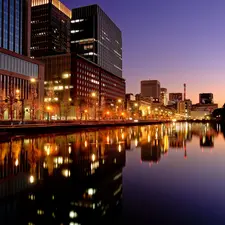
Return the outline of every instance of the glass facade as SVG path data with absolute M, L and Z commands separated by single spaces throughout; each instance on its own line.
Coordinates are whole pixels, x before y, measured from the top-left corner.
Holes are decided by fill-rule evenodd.
M 2 53 L 0 53 L 0 69 L 5 70 L 12 72 L 13 72 L 27 76 L 36 77 L 38 77 L 38 65 L 21 59 Z
M 72 10 L 71 29 L 71 52 L 76 52 L 86 58 L 97 64 L 104 69 L 111 73 L 120 77 L 122 77 L 122 34 L 120 30 L 108 16 L 104 12 L 98 5 L 91 5 L 86 7 L 76 8 Z
M 23 1 L 25 0 L 0 0 L 0 12 L 0 47 L 13 51 L 17 53 L 22 54 L 23 48 L 23 31 L 24 33 L 23 24 Z

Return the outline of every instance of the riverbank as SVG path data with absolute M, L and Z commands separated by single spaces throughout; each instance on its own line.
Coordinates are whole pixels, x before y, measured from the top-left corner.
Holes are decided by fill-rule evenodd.
M 59 121 L 45 122 L 37 121 L 31 122 L 27 122 L 24 124 L 19 124 L 19 122 L 7 123 L 9 124 L 0 125 L 0 138 L 3 136 L 10 135 L 38 133 L 53 133 L 65 131 L 68 132 L 76 130 L 85 129 L 102 128 L 124 126 L 129 126 L 150 125 L 166 123 L 170 123 L 173 121 L 165 120 L 150 120 L 128 121 L 123 121 L 119 120 L 117 121 Z M 189 120 L 188 122 L 202 122 L 200 123 L 210 122 L 209 120 L 205 121 Z M 176 121 L 179 122 L 186 122 L 188 121 L 183 120 L 181 121 Z

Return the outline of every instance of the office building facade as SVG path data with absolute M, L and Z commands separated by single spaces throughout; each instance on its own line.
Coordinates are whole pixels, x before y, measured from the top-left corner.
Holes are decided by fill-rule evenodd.
M 74 53 L 70 53 L 66 54 L 51 56 L 47 56 L 38 59 L 43 61 L 45 65 L 45 76 L 46 82 L 45 86 L 47 91 L 51 87 L 48 85 L 54 85 L 55 94 L 58 102 L 65 100 L 70 100 L 72 106 L 77 106 L 78 102 L 82 102 L 82 107 L 86 109 L 93 104 L 94 99 L 93 98 L 92 93 L 96 94 L 95 99 L 102 108 L 115 104 L 118 99 L 122 99 L 122 102 L 125 98 L 125 80 L 122 78 L 110 73 L 87 59 Z M 46 96 L 45 102 L 55 100 L 49 98 L 49 96 Z
M 70 52 L 70 25 L 71 11 L 64 5 L 60 1 L 56 0 L 32 0 L 32 5 L 31 12 L 32 10 L 31 19 L 31 57 L 40 57 L 49 55 L 53 55 Z
M 43 101 L 44 93 L 43 94 L 44 86 L 44 64 L 38 61 L 30 59 L 29 57 L 23 56 L 7 50 L 0 47 L 0 100 L 1 105 L 0 110 L 0 115 L 1 119 L 9 119 L 9 103 L 12 99 L 21 99 L 24 103 L 24 107 L 28 108 L 31 103 L 32 93 L 32 85 L 31 80 L 32 78 L 36 80 L 36 87 L 38 103 L 39 105 Z M 15 114 L 13 119 L 18 119 Z M 9 102 L 6 104 L 2 102 Z M 26 118 L 26 115 L 23 116 Z
M 155 99 L 159 99 L 160 97 L 160 82 L 157 80 L 145 80 L 141 81 L 141 96 L 144 97 L 151 97 Z
M 122 35 L 120 30 L 115 24 L 105 13 L 98 5 L 92 5 L 83 7 L 79 8 L 72 9 L 71 30 L 71 51 L 75 52 L 93 62 L 112 74 L 122 77 Z
M 31 14 L 30 9 L 30 0 L 0 0 L 0 47 L 17 53 L 29 56 L 30 50 L 30 18 Z

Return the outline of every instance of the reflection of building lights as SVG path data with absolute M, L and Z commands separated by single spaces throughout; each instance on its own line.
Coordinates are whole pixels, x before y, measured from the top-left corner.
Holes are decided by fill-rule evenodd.
M 43 164 L 43 168 L 46 168 L 47 166 L 45 162 Z
M 18 158 L 17 160 L 16 158 L 15 165 L 16 166 L 20 165 L 19 164 Z
M 62 157 L 58 157 L 58 164 L 63 164 L 63 158 Z
M 107 144 L 109 144 L 109 136 L 107 136 Z
M 71 173 L 70 170 L 66 169 L 62 170 L 62 175 L 65 177 L 70 177 Z
M 37 210 L 37 214 L 39 215 L 43 215 L 44 213 L 44 211 L 42 210 Z
M 151 138 L 149 134 L 148 137 L 148 144 L 151 140 Z
M 121 152 L 122 148 L 120 144 L 118 146 L 118 151 Z
M 85 141 L 84 145 L 85 143 L 85 147 L 87 147 L 88 144 L 86 140 Z
M 96 157 L 95 154 L 92 154 L 91 159 L 92 157 L 92 161 L 95 161 Z
M 138 144 L 138 141 L 136 137 L 135 141 L 135 145 L 137 148 Z
M 34 183 L 34 179 L 35 180 L 33 175 L 32 174 L 29 178 L 29 181 L 31 184 Z
M 88 195 L 92 196 L 93 195 L 96 193 L 96 190 L 92 188 L 89 188 L 87 191 Z
M 122 133 L 122 140 L 124 140 L 124 133 Z
M 76 222 L 70 222 L 69 225 L 82 225 Z
M 71 146 L 69 146 L 68 149 L 69 154 L 71 154 Z
M 78 216 L 76 212 L 72 211 L 70 211 L 69 216 L 71 219 L 76 218 Z

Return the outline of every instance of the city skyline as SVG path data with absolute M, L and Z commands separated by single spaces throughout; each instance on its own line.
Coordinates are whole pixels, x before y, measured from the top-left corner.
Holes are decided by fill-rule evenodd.
M 221 106 L 224 102 L 222 93 L 225 82 L 222 78 L 225 71 L 225 66 L 222 59 L 225 57 L 225 30 L 222 29 L 225 16 L 222 10 L 225 5 L 225 2 L 206 0 L 202 6 L 203 1 L 197 1 L 191 0 L 185 3 L 175 0 L 168 2 L 164 0 L 156 1 L 142 1 L 143 5 L 136 1 L 131 3 L 127 1 L 119 2 L 118 0 L 111 2 L 100 0 L 88 0 L 71 2 L 67 0 L 61 1 L 66 4 L 70 9 L 91 4 L 99 4 L 103 9 L 121 29 L 123 33 L 123 75 L 126 80 L 127 86 L 127 92 L 140 93 L 140 88 L 139 81 L 147 79 L 158 79 L 162 85 L 168 89 L 168 92 L 183 92 L 183 83 L 187 83 L 187 98 L 190 98 L 194 104 L 198 102 L 199 93 L 204 92 L 210 92 L 214 93 L 214 100 Z

